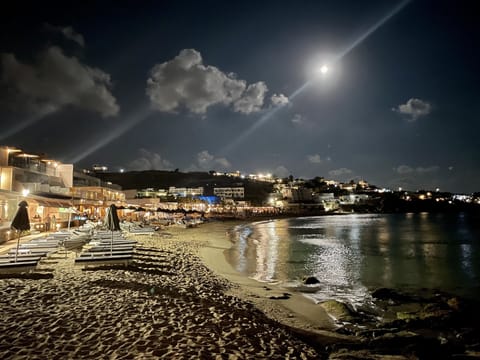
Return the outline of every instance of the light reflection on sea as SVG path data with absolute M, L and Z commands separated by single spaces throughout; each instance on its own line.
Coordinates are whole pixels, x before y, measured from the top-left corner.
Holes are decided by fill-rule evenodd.
M 286 287 L 302 291 L 316 301 L 333 298 L 357 305 L 369 302 L 371 290 L 378 287 L 414 290 L 423 288 L 440 290 L 476 298 L 480 292 L 480 229 L 478 219 L 471 215 L 459 214 L 431 214 L 424 213 L 385 215 L 360 214 L 286 219 L 260 222 L 239 226 L 233 232 L 233 243 L 228 259 L 237 270 L 245 275 L 262 282 L 274 282 Z M 307 276 L 314 276 L 320 280 L 320 285 L 306 287 L 301 280 Z

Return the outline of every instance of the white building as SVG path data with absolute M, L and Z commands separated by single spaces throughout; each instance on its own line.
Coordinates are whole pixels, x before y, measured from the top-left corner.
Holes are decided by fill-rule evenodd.
M 243 199 L 244 197 L 244 187 L 225 187 L 221 188 L 214 188 L 214 195 L 219 197 L 223 199 L 230 198 L 237 198 Z
M 187 188 L 185 187 L 179 188 L 171 186 L 168 191 L 169 195 L 172 195 L 176 197 L 198 196 L 202 196 L 204 192 L 204 188 L 203 187 L 191 188 Z

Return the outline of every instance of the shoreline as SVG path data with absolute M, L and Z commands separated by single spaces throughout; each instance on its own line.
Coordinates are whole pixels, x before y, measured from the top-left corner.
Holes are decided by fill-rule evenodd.
M 243 300 L 251 302 L 271 318 L 283 324 L 293 327 L 308 331 L 333 331 L 336 327 L 332 319 L 323 308 L 310 299 L 298 292 L 283 288 L 275 284 L 263 283 L 240 274 L 227 262 L 224 252 L 231 247 L 231 243 L 226 237 L 210 236 L 203 245 L 199 248 L 199 254 L 205 265 L 218 275 L 223 277 L 238 286 L 229 291 L 233 295 L 242 298 Z M 245 222 L 238 221 L 237 223 L 232 222 L 231 227 L 245 223 Z M 202 226 L 209 226 L 209 224 L 203 224 Z
M 239 275 L 227 262 L 223 252 L 231 245 L 225 235 L 226 228 L 243 222 L 219 223 L 212 222 L 195 228 L 185 229 L 174 227 L 164 229 L 151 236 L 129 235 L 139 243 L 132 263 L 126 266 L 108 265 L 92 269 L 84 269 L 74 265 L 75 252 L 57 253 L 42 261 L 33 273 L 0 275 L 0 304 L 3 315 L 0 319 L 0 358 L 5 359 L 28 358 L 58 359 L 70 358 L 127 359 L 245 359 L 254 358 L 289 359 L 394 359 L 441 358 L 454 354 L 480 355 L 480 347 L 475 342 L 480 336 L 475 315 L 469 308 L 459 312 L 460 318 L 448 308 L 464 308 L 460 300 L 450 298 L 432 303 L 387 291 L 381 293 L 386 304 L 395 300 L 403 318 L 389 323 L 377 322 L 367 327 L 359 315 L 351 313 L 342 327 L 332 326 L 333 321 L 324 309 L 300 294 L 292 293 L 283 300 L 284 289 Z M 411 300 L 417 308 L 421 305 L 422 313 L 417 316 L 405 303 Z M 431 332 L 440 323 L 440 332 Z M 466 329 L 465 324 L 474 328 Z
M 259 282 L 237 272 L 227 261 L 225 253 L 231 246 L 231 242 L 225 235 L 216 237 L 211 235 L 199 249 L 199 255 L 204 263 L 215 273 L 236 285 L 228 293 L 252 304 L 268 317 L 289 328 L 296 336 L 313 346 L 322 353 L 333 354 L 350 359 L 369 359 L 392 356 L 396 359 L 434 358 L 449 358 L 453 356 L 480 358 L 480 329 L 478 325 L 480 318 L 480 304 L 478 300 L 462 297 L 435 289 L 418 289 L 413 292 L 385 288 L 371 289 L 370 292 L 375 301 L 375 308 L 363 306 L 355 310 L 349 305 L 334 299 L 316 303 L 299 292 L 273 284 Z M 247 223 L 238 221 L 237 223 L 232 222 L 230 227 Z

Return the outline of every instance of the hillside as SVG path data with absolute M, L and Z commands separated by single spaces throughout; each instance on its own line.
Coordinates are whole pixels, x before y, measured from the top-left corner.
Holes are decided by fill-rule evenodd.
M 151 171 L 134 171 L 122 173 L 97 173 L 95 176 L 105 181 L 120 185 L 124 190 L 129 189 L 144 189 L 148 188 L 161 189 L 167 189 L 171 186 L 180 187 L 204 187 L 204 195 L 213 195 L 213 187 L 245 187 L 245 200 L 250 201 L 255 204 L 261 204 L 267 199 L 268 194 L 272 192 L 272 184 L 264 182 L 253 181 L 248 179 L 242 179 L 224 176 L 214 176 L 206 172 L 194 172 L 186 173 L 170 171 L 149 170 Z

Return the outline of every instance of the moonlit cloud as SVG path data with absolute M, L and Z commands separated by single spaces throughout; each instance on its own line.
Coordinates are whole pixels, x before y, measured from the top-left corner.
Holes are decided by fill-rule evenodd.
M 234 102 L 234 111 L 243 113 L 247 114 L 260 111 L 263 105 L 265 93 L 269 90 L 264 82 L 257 82 L 257 83 L 249 85 L 243 94 L 239 99 Z
M 78 108 L 99 113 L 104 117 L 118 115 L 119 109 L 115 97 L 110 93 L 111 84 L 110 75 L 97 68 L 92 68 L 80 62 L 77 58 L 65 56 L 59 47 L 50 47 L 38 55 L 36 63 L 30 65 L 19 62 L 13 53 L 0 53 L 1 76 L 0 84 L 8 90 L 8 104 L 18 110 L 38 111 L 40 109 L 50 108 L 59 109 L 66 106 L 74 106 Z
M 353 171 L 347 168 L 340 168 L 338 169 L 337 169 L 329 171 L 329 175 L 333 177 L 340 177 L 344 175 L 348 175 L 353 173 Z
M 155 170 L 164 170 L 173 168 L 173 165 L 167 160 L 162 158 L 160 154 L 151 152 L 143 148 L 139 150 L 139 157 L 128 164 L 127 168 L 134 171 Z
M 49 30 L 61 33 L 67 39 L 72 41 L 76 43 L 82 47 L 85 47 L 85 41 L 83 36 L 75 31 L 71 26 L 62 27 L 60 26 L 54 26 L 50 24 L 46 23 L 45 27 Z
M 322 160 L 319 154 L 315 154 L 313 155 L 308 155 L 307 158 L 310 163 L 317 164 L 321 164 L 322 162 Z
M 183 107 L 193 113 L 204 114 L 210 106 L 217 105 L 233 106 L 234 111 L 247 114 L 259 111 L 263 107 L 265 93 L 269 90 L 264 82 L 259 82 L 248 85 L 245 80 L 236 79 L 235 74 L 223 72 L 215 66 L 205 65 L 200 53 L 193 49 L 184 49 L 175 58 L 160 64 L 155 65 L 151 70 L 147 83 L 146 93 L 155 109 L 164 112 L 175 112 Z
M 402 174 L 406 174 L 414 172 L 414 169 L 412 167 L 405 165 L 401 165 L 394 169 L 397 173 Z
M 392 109 L 394 111 L 406 116 L 411 121 L 415 121 L 419 118 L 430 114 L 432 107 L 430 103 L 426 101 L 420 99 L 414 98 L 410 98 L 405 104 L 401 104 L 397 107 Z
M 285 166 L 281 165 L 274 169 L 273 174 L 280 178 L 284 178 L 288 177 L 291 173 Z
M 275 106 L 283 106 L 288 104 L 289 102 L 289 101 L 288 97 L 283 94 L 275 94 L 271 96 L 271 103 Z
M 196 155 L 196 163 L 189 166 L 186 170 L 189 171 L 199 171 L 222 170 L 226 170 L 231 168 L 231 164 L 226 158 L 222 157 L 216 157 L 208 152 L 207 150 L 203 150 Z
M 436 172 L 439 170 L 439 166 L 430 166 L 428 167 L 418 167 L 416 168 L 416 172 L 420 174 L 426 174 Z
M 407 165 L 401 165 L 393 169 L 396 173 L 404 175 L 405 174 L 416 174 L 421 175 L 436 172 L 439 170 L 439 166 L 419 167 L 414 168 Z
M 299 114 L 295 114 L 293 118 L 291 120 L 292 123 L 296 124 L 300 124 L 304 122 L 304 118 L 303 116 Z

